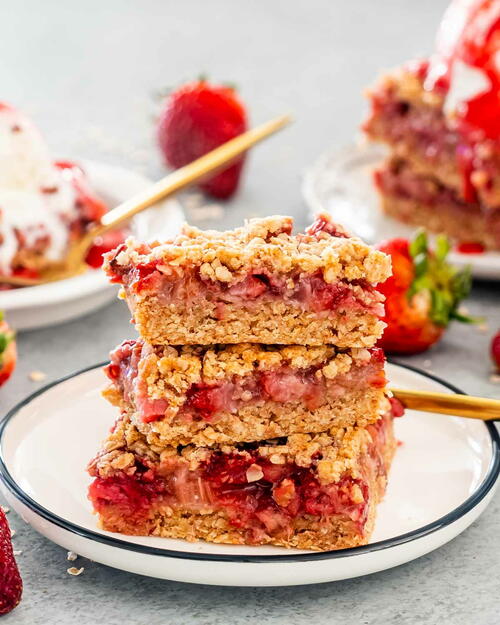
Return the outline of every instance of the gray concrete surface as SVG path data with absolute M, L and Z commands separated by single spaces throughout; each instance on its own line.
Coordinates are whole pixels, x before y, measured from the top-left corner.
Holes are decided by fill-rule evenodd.
M 233 226 L 248 214 L 289 213 L 305 223 L 305 207 L 300 195 L 301 172 L 325 149 L 350 143 L 365 108 L 360 93 L 380 70 L 430 49 L 438 19 L 446 3 L 442 0 L 350 0 L 267 0 L 213 0 L 209 2 L 157 0 L 15 1 L 0 2 L 0 96 L 31 113 L 58 155 L 91 158 L 135 168 L 157 178 L 163 171 L 153 139 L 154 92 L 205 71 L 214 79 L 236 81 L 256 123 L 283 111 L 293 111 L 297 120 L 294 126 L 252 153 L 240 196 L 225 207 L 224 226 Z M 233 589 L 171 583 L 128 574 L 84 560 L 84 575 L 67 576 L 66 552 L 35 533 L 11 512 L 9 519 L 16 530 L 15 547 L 23 552 L 18 559 L 26 586 L 21 605 L 3 621 L 10 624 L 129 624 L 133 625 L 245 623 L 375 625 L 493 625 L 499 622 L 500 502 L 498 495 L 486 512 L 470 529 L 441 549 L 407 565 L 364 578 L 316 586 L 276 589 Z M 0 391 L 0 415 L 42 384 L 30 381 L 27 374 L 36 369 L 46 372 L 48 381 L 105 358 L 109 349 L 132 332 L 124 305 L 117 302 L 94 314 L 56 328 L 24 333 L 19 338 L 20 362 L 13 380 Z M 469 304 L 470 312 L 486 316 L 490 329 L 485 332 L 455 324 L 435 351 L 406 361 L 429 369 L 468 392 L 500 397 L 500 384 L 491 382 L 488 343 L 493 330 L 500 326 L 500 296 L 498 284 L 476 284 Z

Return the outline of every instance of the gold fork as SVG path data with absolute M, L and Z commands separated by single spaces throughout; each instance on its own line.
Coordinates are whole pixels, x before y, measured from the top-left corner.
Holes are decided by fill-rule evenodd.
M 174 171 L 148 188 L 108 212 L 76 242 L 70 246 L 68 253 L 61 263 L 43 273 L 37 280 L 18 276 L 8 276 L 0 275 L 0 283 L 16 286 L 33 286 L 47 282 L 65 279 L 84 272 L 89 269 L 85 262 L 86 253 L 96 238 L 126 222 L 145 209 L 162 200 L 173 195 L 226 165 L 256 144 L 289 124 L 291 120 L 290 115 L 282 115 L 236 137 L 189 164 Z
M 477 397 L 460 394 L 452 394 L 436 392 L 396 389 L 391 389 L 393 395 L 407 408 L 427 412 L 431 412 L 464 417 L 486 421 L 491 421 L 500 420 L 500 400 L 494 399 Z

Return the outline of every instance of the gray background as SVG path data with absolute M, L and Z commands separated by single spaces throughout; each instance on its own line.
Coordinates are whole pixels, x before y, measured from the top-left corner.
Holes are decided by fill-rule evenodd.
M 262 1 L 224 0 L 171 2 L 167 0 L 1 1 L 0 6 L 0 98 L 15 104 L 33 116 L 58 156 L 95 159 L 135 168 L 156 178 L 164 171 L 153 138 L 153 119 L 157 106 L 155 92 L 205 71 L 215 80 L 236 81 L 256 123 L 288 110 L 297 116 L 294 126 L 255 150 L 248 164 L 245 184 L 237 199 L 225 206 L 224 226 L 239 223 L 246 214 L 292 213 L 303 225 L 307 214 L 299 192 L 302 172 L 323 150 L 350 143 L 365 109 L 360 92 L 381 70 L 430 50 L 438 21 L 446 3 L 441 0 Z M 15 548 L 24 551 L 18 558 L 25 584 L 24 600 L 4 623 L 82 623 L 130 624 L 233 623 L 450 624 L 472 623 L 480 625 L 499 623 L 500 506 L 498 496 L 479 521 L 450 544 L 414 562 L 366 578 L 317 586 L 277 589 L 233 589 L 170 583 L 128 574 L 83 560 L 85 574 L 71 578 L 67 573 L 66 552 L 33 532 L 11 513 L 9 519 L 16 531 Z M 51 329 L 24 333 L 19 338 L 20 362 L 13 380 L 0 391 L 0 414 L 40 386 L 27 378 L 30 371 L 43 370 L 49 381 L 105 358 L 110 348 L 133 332 L 125 306 L 117 302 L 86 318 Z M 476 284 L 468 309 L 487 318 L 487 331 L 454 325 L 436 350 L 407 361 L 431 370 L 468 392 L 500 397 L 500 384 L 490 381 L 491 369 L 487 351 L 491 335 L 500 325 L 498 284 Z

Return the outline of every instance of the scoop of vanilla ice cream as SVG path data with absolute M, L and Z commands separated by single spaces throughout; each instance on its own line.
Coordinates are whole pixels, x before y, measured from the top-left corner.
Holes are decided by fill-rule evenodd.
M 44 255 L 51 260 L 57 260 L 63 257 L 68 243 L 69 234 L 67 224 L 79 215 L 75 204 L 76 195 L 72 182 L 65 177 L 65 173 L 54 165 L 48 148 L 40 132 L 26 116 L 8 105 L 0 104 L 0 273 L 9 273 L 12 261 L 18 250 L 19 241 L 15 231 L 20 232 L 26 247 L 33 247 L 39 238 L 48 237 L 48 246 Z
M 27 117 L 11 107 L 0 104 L 0 189 L 17 189 L 27 191 L 38 191 L 41 187 L 53 185 L 56 178 L 52 161 L 49 150 L 39 131 Z
M 50 243 L 44 255 L 51 260 L 56 260 L 62 257 L 68 243 L 68 229 L 58 215 L 50 207 L 41 194 L 19 190 L 0 190 L 0 233 L 3 237 L 0 247 L 0 271 L 9 273 L 10 264 L 18 249 L 18 241 L 15 230 L 21 232 L 27 247 L 33 247 L 39 238 L 50 235 Z

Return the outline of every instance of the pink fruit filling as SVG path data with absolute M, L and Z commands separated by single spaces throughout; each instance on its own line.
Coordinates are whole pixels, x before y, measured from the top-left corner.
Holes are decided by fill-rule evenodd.
M 379 170 L 375 174 L 375 184 L 384 194 L 404 199 L 412 199 L 429 206 L 435 207 L 436 211 L 450 215 L 455 215 L 457 220 L 468 219 L 481 219 L 485 221 L 485 226 L 493 239 L 500 244 L 500 208 L 484 208 L 480 212 L 479 205 L 463 202 L 452 189 L 438 184 L 429 184 L 429 180 L 423 176 L 418 176 L 402 163 L 392 163 L 389 167 Z M 411 214 L 407 214 L 406 219 L 411 220 Z M 405 219 L 405 215 L 401 213 L 401 219 Z
M 258 542 L 263 535 L 288 535 L 292 530 L 294 519 L 308 515 L 328 522 L 328 518 L 339 516 L 351 521 L 361 535 L 366 522 L 370 497 L 368 484 L 369 480 L 385 474 L 384 447 L 391 416 L 387 415 L 369 429 L 373 440 L 368 453 L 360 459 L 361 479 L 355 479 L 345 474 L 337 483 L 321 484 L 313 468 L 301 467 L 294 463 L 274 464 L 258 454 L 255 443 L 241 446 L 245 453 L 222 453 L 215 450 L 196 470 L 190 470 L 187 462 L 177 456 L 155 465 L 146 460 L 137 463 L 134 473 L 123 473 L 107 478 L 96 477 L 89 490 L 89 497 L 98 513 L 102 515 L 105 525 L 108 517 L 108 529 L 119 529 L 128 533 L 143 533 L 153 530 L 153 515 L 169 508 L 198 513 L 222 510 L 231 525 L 245 530 L 248 540 Z
M 186 393 L 184 404 L 178 409 L 177 416 L 179 420 L 216 422 L 218 415 L 223 412 L 236 413 L 240 406 L 261 401 L 271 401 L 282 403 L 301 401 L 309 411 L 316 409 L 325 403 L 341 397 L 349 392 L 370 388 L 384 388 L 386 384 L 384 369 L 385 357 L 381 348 L 372 348 L 367 359 L 362 361 L 356 361 L 348 372 L 327 380 L 323 375 L 317 376 L 318 366 L 301 369 L 284 366 L 262 372 L 258 371 L 246 376 L 235 376 L 216 383 L 207 383 L 203 382 L 191 386 Z M 139 341 L 126 341 L 111 353 L 111 362 L 105 369 L 108 376 L 119 389 L 127 403 L 132 404 L 146 423 L 163 418 L 168 407 L 168 402 L 164 399 L 149 399 L 144 379 L 138 374 L 138 365 L 144 350 L 151 349 Z
M 157 268 L 159 261 L 132 267 L 122 267 L 111 261 L 109 272 L 114 282 L 123 283 L 130 292 L 137 293 L 154 293 L 163 305 L 183 305 L 198 300 L 205 300 L 216 305 L 218 318 L 223 319 L 225 315 L 224 306 L 229 305 L 245 307 L 257 306 L 264 302 L 281 300 L 305 310 L 326 314 L 332 311 L 343 312 L 360 312 L 383 316 L 383 296 L 364 280 L 345 281 L 341 280 L 331 284 L 324 281 L 321 271 L 310 274 L 274 274 L 266 270 L 255 269 L 234 284 L 209 280 L 202 277 L 197 269 L 187 270 L 185 267 L 179 275 L 174 275 L 175 268 L 169 268 L 170 272 L 168 277 Z

